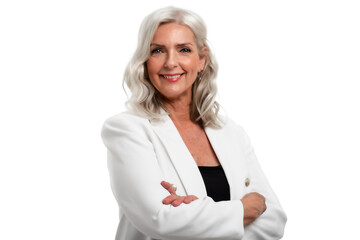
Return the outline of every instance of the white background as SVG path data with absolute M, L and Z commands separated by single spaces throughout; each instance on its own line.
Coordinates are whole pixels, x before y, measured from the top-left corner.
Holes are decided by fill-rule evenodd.
M 218 81 L 220 102 L 229 116 L 244 127 L 250 136 L 261 164 L 288 216 L 284 240 L 323 239 L 354 239 L 358 236 L 359 198 L 360 123 L 360 14 L 359 1 L 338 0 L 266 1 L 199 1 L 192 0 L 172 1 L 116 1 L 98 0 L 26 1 L 6 0 L 0 2 L 0 147 L 0 239 L 8 240 L 17 239 L 60 240 L 69 239 L 114 239 L 118 219 L 117 206 L 110 189 L 106 163 L 106 151 L 100 139 L 100 129 L 105 119 L 123 110 L 126 97 L 121 86 L 123 71 L 136 46 L 138 28 L 144 16 L 158 8 L 172 5 L 193 10 L 203 17 L 208 27 L 208 36 L 220 66 Z

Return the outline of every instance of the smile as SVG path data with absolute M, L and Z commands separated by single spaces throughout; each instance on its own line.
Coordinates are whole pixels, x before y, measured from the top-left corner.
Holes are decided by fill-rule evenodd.
M 160 74 L 161 77 L 170 82 L 175 82 L 179 80 L 183 75 L 184 73 L 180 74 L 165 74 L 167 75 Z

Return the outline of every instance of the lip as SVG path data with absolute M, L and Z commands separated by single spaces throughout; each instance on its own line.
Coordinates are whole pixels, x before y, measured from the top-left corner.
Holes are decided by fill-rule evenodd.
M 161 78 L 169 82 L 176 82 L 181 79 L 184 74 L 185 73 L 178 73 L 174 74 L 159 74 Z M 180 76 L 178 77 L 173 77 L 175 76 Z

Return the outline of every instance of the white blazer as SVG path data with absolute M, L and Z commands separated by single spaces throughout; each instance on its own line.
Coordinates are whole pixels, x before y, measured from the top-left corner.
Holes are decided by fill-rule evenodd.
M 231 201 L 214 202 L 207 194 L 205 186 L 197 165 L 191 155 L 171 119 L 167 115 L 159 120 L 151 120 L 126 112 L 112 117 L 105 122 L 102 131 L 103 141 L 108 150 L 108 165 L 112 190 L 118 203 L 120 211 L 120 222 L 115 240 L 148 240 L 152 239 L 173 240 L 196 239 L 241 240 L 265 240 L 280 239 L 283 235 L 285 225 L 287 218 L 259 165 L 248 138 L 243 129 L 228 119 L 221 129 L 205 128 L 206 133 L 226 175 L 230 188 Z M 243 206 L 240 200 L 244 195 L 251 192 L 257 192 L 263 195 L 266 199 L 267 210 L 257 219 L 247 227 L 243 228 Z M 196 195 L 199 199 L 187 204 L 183 204 L 178 207 L 162 204 L 162 200 L 170 194 L 159 184 L 164 180 L 176 185 L 178 195 Z

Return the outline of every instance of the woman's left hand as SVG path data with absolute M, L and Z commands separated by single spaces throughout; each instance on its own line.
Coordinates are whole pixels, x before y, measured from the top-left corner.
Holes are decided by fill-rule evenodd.
M 162 180 L 161 185 L 171 194 L 162 200 L 163 204 L 167 205 L 171 204 L 172 206 L 176 207 L 182 204 L 183 203 L 188 204 L 192 202 L 193 201 L 198 199 L 199 198 L 193 195 L 185 196 L 178 196 L 176 193 L 176 189 L 174 189 L 173 185 L 165 181 L 163 181 Z

